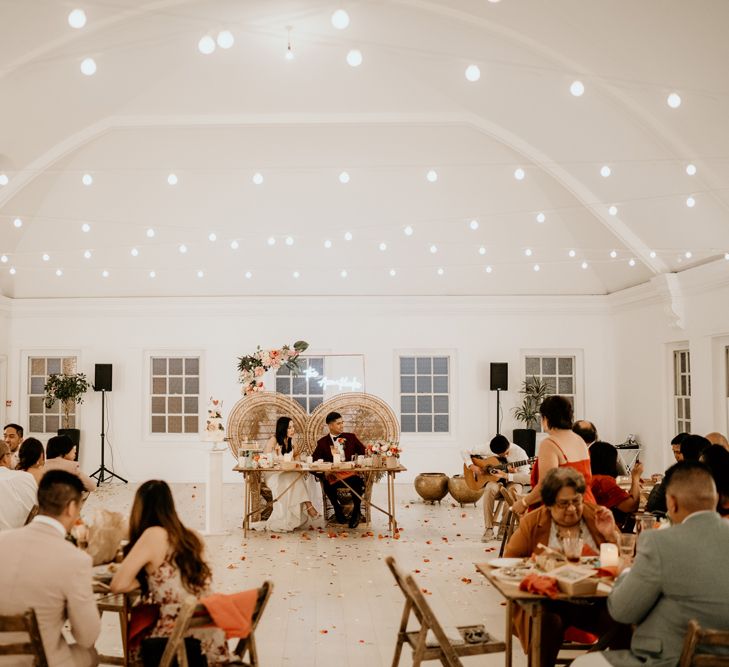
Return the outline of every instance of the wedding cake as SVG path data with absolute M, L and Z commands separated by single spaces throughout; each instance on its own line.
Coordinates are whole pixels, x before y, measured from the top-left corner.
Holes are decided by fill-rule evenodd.
M 210 442 L 222 442 L 225 437 L 225 429 L 223 423 L 221 411 L 222 405 L 222 401 L 210 397 L 210 401 L 208 407 L 208 414 L 206 419 L 205 430 L 203 434 L 203 440 Z

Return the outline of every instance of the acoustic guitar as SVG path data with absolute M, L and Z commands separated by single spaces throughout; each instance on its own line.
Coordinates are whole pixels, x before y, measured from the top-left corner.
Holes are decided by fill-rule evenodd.
M 477 491 L 483 488 L 490 482 L 496 482 L 501 480 L 494 473 L 499 471 L 503 472 L 507 472 L 510 467 L 517 468 L 524 465 L 531 464 L 538 459 L 534 457 L 522 461 L 508 462 L 502 457 L 494 456 L 484 457 L 480 455 L 471 455 L 472 462 L 483 470 L 477 477 L 469 466 L 464 463 L 464 469 L 463 473 L 465 482 L 469 489 Z

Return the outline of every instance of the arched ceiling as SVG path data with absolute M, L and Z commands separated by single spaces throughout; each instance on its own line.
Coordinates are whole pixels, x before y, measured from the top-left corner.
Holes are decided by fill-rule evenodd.
M 0 7 L 0 287 L 10 297 L 245 294 L 606 294 L 708 261 L 724 262 L 729 243 L 729 47 L 724 32 L 729 22 L 729 4 L 725 0 L 617 2 L 590 0 L 488 0 L 345 2 L 79 0 L 75 2 L 4 0 Z M 203 56 L 197 41 L 224 30 L 233 33 L 235 45 Z M 85 10 L 87 25 L 73 30 L 66 17 L 75 6 Z M 351 23 L 344 31 L 332 27 L 332 12 L 345 8 Z M 79 71 L 84 58 L 94 58 L 98 71 L 89 77 Z M 351 68 L 345 59 L 352 48 L 361 51 L 363 64 Z M 481 79 L 470 83 L 463 74 L 469 65 L 478 65 Z M 569 93 L 575 79 L 585 85 L 582 97 Z M 678 109 L 665 103 L 673 91 L 682 97 Z M 294 59 L 285 59 L 289 37 Z

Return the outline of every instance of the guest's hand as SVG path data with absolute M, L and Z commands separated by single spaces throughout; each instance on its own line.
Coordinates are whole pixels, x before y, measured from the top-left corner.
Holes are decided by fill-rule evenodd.
M 499 470 L 495 470 L 493 473 L 494 476 L 500 479 L 508 479 L 508 475 L 504 472 Z
M 511 511 L 520 516 L 526 513 L 529 507 L 524 497 L 520 497 L 511 507 Z
M 478 476 L 481 472 L 482 469 L 478 466 L 474 464 L 470 464 L 469 468 L 474 474 Z
M 607 508 L 603 506 L 597 506 L 595 514 L 595 521 L 596 527 L 606 540 L 614 543 L 616 540 L 617 527 L 612 512 Z
M 643 462 L 638 461 L 636 463 L 631 471 L 631 478 L 640 480 L 640 479 L 644 470 Z

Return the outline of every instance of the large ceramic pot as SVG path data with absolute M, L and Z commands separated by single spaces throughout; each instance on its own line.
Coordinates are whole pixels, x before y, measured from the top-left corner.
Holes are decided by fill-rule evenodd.
M 414 485 L 416 491 L 424 501 L 432 504 L 437 501 L 439 504 L 442 499 L 448 492 L 448 478 L 446 474 L 442 473 L 421 473 L 415 478 Z
M 468 488 L 462 475 L 456 475 L 448 479 L 448 490 L 453 498 L 462 506 L 467 503 L 472 503 L 475 505 L 484 493 L 483 489 L 476 491 L 474 491 Z

